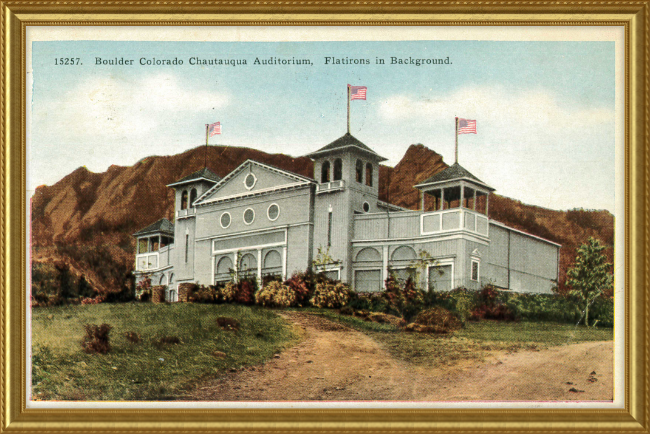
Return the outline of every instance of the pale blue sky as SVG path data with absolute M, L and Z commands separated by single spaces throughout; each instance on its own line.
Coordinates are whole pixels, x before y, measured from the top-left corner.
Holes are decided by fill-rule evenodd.
M 536 205 L 557 209 L 578 207 L 614 210 L 615 167 L 614 126 L 614 42 L 399 41 L 395 42 L 139 42 L 70 41 L 33 43 L 33 99 L 28 187 L 54 183 L 81 165 L 99 173 L 112 164 L 129 165 L 148 155 L 171 155 L 205 143 L 205 123 L 221 121 L 224 134 L 210 139 L 213 144 L 243 146 L 298 156 L 312 152 L 346 133 L 346 83 L 368 86 L 368 100 L 352 102 L 351 133 L 396 165 L 410 144 L 421 143 L 441 154 L 449 165 L 454 161 L 454 115 L 477 120 L 478 135 L 460 135 L 460 163 L 500 193 Z M 390 65 L 390 56 L 450 58 L 452 65 Z M 247 59 L 248 66 L 190 66 L 189 57 Z M 314 66 L 290 65 L 254 66 L 256 57 L 309 58 Z M 371 65 L 324 65 L 325 56 L 370 59 Z M 140 66 L 139 58 L 183 59 L 183 66 Z M 134 59 L 134 66 L 96 66 L 94 57 Z M 82 58 L 80 66 L 56 66 L 53 59 L 68 56 Z M 386 65 L 375 65 L 375 57 L 386 58 Z

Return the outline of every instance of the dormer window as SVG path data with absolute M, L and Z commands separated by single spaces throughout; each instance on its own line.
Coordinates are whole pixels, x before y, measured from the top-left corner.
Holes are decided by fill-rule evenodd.
M 373 167 L 371 163 L 367 163 L 366 166 L 366 185 L 372 187 L 373 183 Z
M 321 167 L 321 183 L 325 183 L 330 182 L 330 165 L 329 161 L 324 161 Z
M 361 183 L 363 182 L 363 164 L 361 160 L 356 160 L 356 166 L 355 170 L 356 174 L 356 182 Z
M 182 192 L 181 201 L 181 210 L 184 210 L 188 208 L 188 194 L 187 190 L 185 190 Z
M 191 189 L 190 198 L 189 206 L 192 207 L 197 198 L 197 189 L 195 188 Z
M 333 181 L 337 181 L 342 179 L 342 160 L 339 158 L 334 161 L 334 166 Z

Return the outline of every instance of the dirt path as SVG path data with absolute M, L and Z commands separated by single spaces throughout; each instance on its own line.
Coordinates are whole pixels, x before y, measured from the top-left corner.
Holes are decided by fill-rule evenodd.
M 304 340 L 298 345 L 278 355 L 264 365 L 246 368 L 221 379 L 202 382 L 187 399 L 211 401 L 371 401 L 380 400 L 401 401 L 405 400 L 426 401 L 511 400 L 553 401 L 576 400 L 612 400 L 613 380 L 612 342 L 590 342 L 538 351 L 529 351 L 512 354 L 496 353 L 484 362 L 437 368 L 415 367 L 392 357 L 381 345 L 362 333 L 319 317 L 297 312 L 283 314 L 304 333 Z

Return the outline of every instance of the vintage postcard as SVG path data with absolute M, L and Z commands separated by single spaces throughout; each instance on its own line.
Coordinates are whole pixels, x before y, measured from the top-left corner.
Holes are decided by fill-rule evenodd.
M 623 408 L 624 292 L 624 99 L 624 33 L 620 27 L 313 27 L 225 27 L 176 27 L 28 27 L 27 90 L 28 304 L 28 407 L 362 407 L 482 407 Z

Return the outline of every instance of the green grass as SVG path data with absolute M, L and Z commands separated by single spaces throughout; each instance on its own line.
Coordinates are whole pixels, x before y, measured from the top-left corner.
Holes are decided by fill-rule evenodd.
M 347 325 L 366 334 L 384 346 L 394 357 L 417 365 L 428 366 L 453 365 L 461 361 L 483 361 L 491 351 L 501 351 L 514 352 L 522 350 L 534 350 L 566 344 L 590 341 L 604 341 L 613 339 L 613 328 L 589 328 L 567 324 L 544 322 L 502 322 L 490 321 L 468 322 L 465 327 L 451 334 L 439 335 L 401 332 L 397 327 L 387 324 L 380 324 L 349 316 L 342 315 L 333 310 L 312 310 L 307 311 Z
M 294 343 L 298 338 L 285 321 L 268 309 L 230 305 L 208 305 L 185 303 L 165 304 L 130 303 L 38 308 L 33 310 L 32 323 L 32 384 L 33 400 L 170 400 L 183 395 L 183 389 L 200 377 L 221 375 L 230 369 L 263 362 L 281 349 Z M 110 333 L 111 352 L 104 355 L 83 353 L 80 343 L 85 333 L 83 325 L 107 323 L 113 327 Z M 231 317 L 239 320 L 240 328 L 237 332 L 220 330 L 215 321 L 220 316 Z M 181 340 L 180 344 L 156 344 L 157 339 L 173 335 Z M 124 336 L 124 332 L 137 332 L 143 340 L 137 344 L 130 343 Z M 223 359 L 213 356 L 214 351 L 224 352 L 227 356 Z

